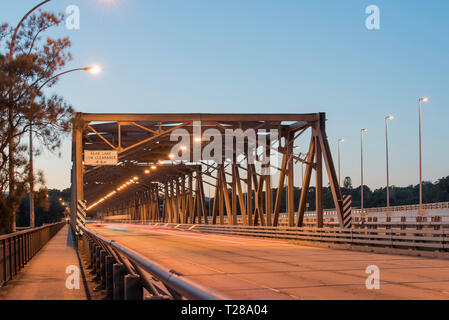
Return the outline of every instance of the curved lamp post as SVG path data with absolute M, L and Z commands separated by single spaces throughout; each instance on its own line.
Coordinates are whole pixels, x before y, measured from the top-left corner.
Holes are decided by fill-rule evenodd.
M 45 0 L 34 7 L 24 16 L 16 27 L 13 34 L 11 42 L 10 47 L 9 61 L 12 61 L 15 45 L 16 38 L 19 30 L 22 25 L 27 18 L 36 10 L 40 7 L 47 3 L 51 1 L 52 0 Z
M 30 123 L 29 140 L 30 155 L 29 153 L 30 161 L 29 181 L 30 187 L 30 197 L 29 201 L 30 205 L 30 227 L 33 228 L 35 227 L 34 202 L 34 178 L 33 145 L 33 119 L 31 118 L 29 119 Z M 55 79 L 61 76 L 66 74 L 71 73 L 78 71 L 86 71 L 95 74 L 99 73 L 101 70 L 99 66 L 91 66 L 89 67 L 72 69 L 58 74 L 46 80 L 43 84 L 38 87 L 38 92 L 50 82 Z
M 26 19 L 36 10 L 40 7 L 52 0 L 45 0 L 34 7 L 22 18 L 16 27 L 13 34 L 10 45 L 10 51 L 7 57 L 8 61 L 12 62 L 17 35 L 20 28 Z M 12 134 L 8 141 L 9 145 L 9 169 L 8 167 L 9 175 L 9 192 L 11 195 L 14 191 L 14 183 L 15 179 L 14 172 L 15 168 L 14 161 L 14 139 Z M 13 115 L 14 111 L 12 107 L 9 107 L 8 116 L 9 128 L 13 131 L 13 124 L 12 126 L 13 119 Z M 15 212 L 10 222 L 11 226 L 11 232 L 16 232 Z

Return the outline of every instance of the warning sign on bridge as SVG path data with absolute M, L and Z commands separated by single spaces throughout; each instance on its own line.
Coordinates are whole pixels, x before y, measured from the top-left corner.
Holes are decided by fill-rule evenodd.
M 93 166 L 100 165 L 111 165 L 109 166 L 117 165 L 118 161 L 118 152 L 116 151 L 100 151 L 102 150 L 94 151 L 86 150 L 84 154 L 84 164 Z

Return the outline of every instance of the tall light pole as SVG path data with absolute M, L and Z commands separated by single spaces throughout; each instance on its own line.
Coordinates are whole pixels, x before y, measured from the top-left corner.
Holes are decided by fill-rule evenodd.
M 9 61 L 12 61 L 13 59 L 14 50 L 15 46 L 15 42 L 17 37 L 18 32 L 25 20 L 36 10 L 40 7 L 47 3 L 51 1 L 52 0 L 45 0 L 38 4 L 34 7 L 24 16 L 23 17 L 16 27 L 13 34 L 11 41 L 10 48 Z
M 30 114 L 29 133 L 29 144 L 30 154 L 29 152 L 30 164 L 29 176 L 30 192 L 29 200 L 30 208 L 30 227 L 33 228 L 35 227 L 34 202 L 34 166 L 33 143 L 33 120 Z M 48 83 L 57 78 L 63 75 L 74 72 L 79 71 L 86 71 L 95 74 L 101 71 L 98 66 L 92 66 L 90 67 L 82 68 L 78 68 L 66 71 L 58 74 L 46 80 L 43 84 L 38 87 L 37 92 L 40 92 Z M 32 87 L 38 83 L 36 83 L 31 86 Z M 35 97 L 33 96 L 33 102 Z
M 394 116 L 391 115 L 386 117 L 385 116 L 386 134 L 386 163 L 387 191 L 387 212 L 389 212 L 390 204 L 390 195 L 389 176 L 389 152 L 388 133 L 388 121 L 394 119 Z
M 343 138 L 338 140 L 338 175 L 339 185 L 341 188 L 341 144 L 346 140 L 344 139 Z
M 421 126 L 422 122 L 421 111 L 422 103 L 424 102 L 428 102 L 429 100 L 427 97 L 423 97 L 418 99 L 419 109 L 419 175 L 420 183 L 419 200 L 419 204 L 420 210 L 422 210 L 423 200 L 423 192 L 422 173 L 422 133 Z
M 363 140 L 364 134 L 368 131 L 366 128 L 362 129 L 361 130 L 361 213 L 363 217 L 364 211 L 364 181 L 363 176 L 364 178 L 363 155 L 363 146 L 364 138 Z
M 303 189 L 304 183 L 304 162 L 302 162 L 301 165 L 301 169 L 302 175 L 301 173 L 302 182 L 301 186 Z
M 302 161 L 301 164 L 301 180 L 302 178 L 301 188 L 305 187 L 304 186 L 304 161 Z M 307 159 L 309 155 L 307 152 L 304 156 L 304 159 L 308 160 Z
M 15 131 L 13 121 L 14 114 L 14 110 L 12 106 L 8 106 L 8 129 L 12 131 L 8 142 L 9 146 L 8 165 L 8 174 L 9 178 L 8 185 L 10 195 L 14 194 L 15 188 L 15 163 L 14 165 L 15 157 L 15 141 L 13 132 Z M 41 2 L 32 8 L 20 21 L 14 30 L 9 47 L 9 54 L 7 58 L 9 62 L 12 62 L 14 57 L 14 52 L 16 41 L 17 35 L 21 27 L 27 18 L 36 10 L 45 4 L 52 0 L 46 0 Z M 16 216 L 14 211 L 10 221 L 10 232 L 16 232 Z M 12 91 L 12 87 L 10 88 L 10 95 Z

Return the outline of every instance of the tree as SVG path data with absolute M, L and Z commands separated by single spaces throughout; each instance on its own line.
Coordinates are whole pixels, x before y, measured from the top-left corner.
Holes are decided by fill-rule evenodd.
M 343 185 L 345 189 L 353 189 L 352 180 L 350 177 L 345 177 Z
M 43 224 L 54 223 L 60 221 L 68 214 L 67 207 L 63 203 L 68 203 L 70 200 L 70 189 L 59 191 L 61 190 L 48 190 L 48 191 L 44 198 L 42 198 L 43 202 L 37 202 L 36 215 L 36 226 L 42 226 Z M 29 222 L 29 197 L 27 194 L 22 200 L 17 215 L 17 225 L 23 227 L 27 227 Z
M 44 83 L 59 73 L 61 69 L 72 57 L 68 51 L 71 45 L 69 38 L 55 39 L 48 37 L 42 40 L 42 35 L 51 28 L 60 25 L 63 20 L 63 16 L 41 11 L 39 13 L 27 16 L 19 28 L 12 29 L 8 24 L 3 24 L 0 28 L 0 231 L 15 231 L 15 214 L 28 187 L 31 179 L 28 175 L 29 162 L 26 156 L 27 147 L 21 144 L 23 137 L 29 130 L 31 121 L 37 137 L 50 151 L 55 151 L 60 147 L 61 132 L 69 131 L 72 114 L 72 108 L 64 102 L 63 98 L 56 95 L 46 97 L 39 85 Z M 49 87 L 57 83 L 58 77 L 49 82 Z

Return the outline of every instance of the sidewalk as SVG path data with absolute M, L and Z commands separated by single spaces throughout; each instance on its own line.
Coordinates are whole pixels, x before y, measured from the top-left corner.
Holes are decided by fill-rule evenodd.
M 66 225 L 52 238 L 18 275 L 3 288 L 0 288 L 0 300 L 86 300 L 87 298 L 81 272 L 80 273 L 80 290 L 70 290 L 66 288 L 66 279 L 71 275 L 66 273 L 66 267 L 73 265 L 79 267 L 79 262 L 76 249 L 76 244 L 68 225 Z

